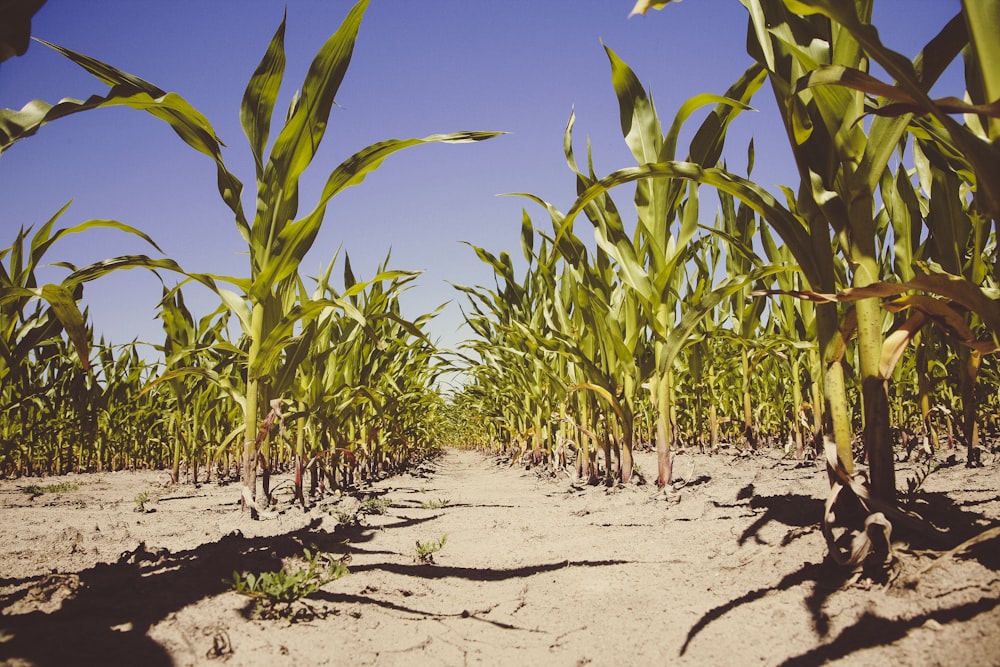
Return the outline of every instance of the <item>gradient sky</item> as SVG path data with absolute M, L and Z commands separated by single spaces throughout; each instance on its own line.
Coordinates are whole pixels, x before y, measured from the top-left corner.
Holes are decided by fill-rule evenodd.
M 737 0 L 688 0 L 644 17 L 626 18 L 634 0 L 373 0 L 363 21 L 351 66 L 340 90 L 322 148 L 302 183 L 300 212 L 310 211 L 329 172 L 345 157 L 376 141 L 464 130 L 500 130 L 510 134 L 479 144 L 421 146 L 393 155 L 362 184 L 336 197 L 329 207 L 322 231 L 301 270 L 315 276 L 342 244 L 358 277 L 369 277 L 391 249 L 390 268 L 425 271 L 402 301 L 410 317 L 453 301 L 429 328 L 433 337 L 450 346 L 467 336 L 457 304 L 466 299 L 447 284 L 490 285 L 493 274 L 463 241 L 518 257 L 521 208 L 526 208 L 540 229 L 550 229 L 546 213 L 526 200 L 496 195 L 529 191 L 566 211 L 575 197 L 574 177 L 563 160 L 562 137 L 570 112 L 576 109 L 576 153 L 582 161 L 589 136 L 598 175 L 635 164 L 623 141 L 604 43 L 628 63 L 651 91 L 665 127 L 683 101 L 701 92 L 723 93 L 751 62 L 745 52 L 746 14 Z M 0 156 L 0 248 L 9 245 L 20 226 L 40 226 L 66 202 L 74 202 L 57 226 L 70 226 L 89 219 L 115 219 L 143 229 L 174 259 L 190 271 L 242 276 L 248 272 L 244 244 L 216 190 L 214 162 L 184 145 L 167 125 L 135 110 L 106 108 L 54 122 Z M 316 51 L 337 28 L 352 3 L 342 0 L 49 0 L 33 20 L 33 35 L 108 62 L 185 97 L 210 120 L 226 145 L 225 160 L 252 192 L 253 162 L 237 118 L 243 91 L 287 5 L 287 73 L 275 116 L 281 117 Z M 87 284 L 84 295 L 97 332 L 120 344 L 137 338 L 158 343 L 164 338 L 154 310 L 161 291 L 156 277 L 134 269 Z M 25 56 L 0 64 L 0 107 L 19 108 L 32 99 L 83 98 L 106 89 L 73 63 L 35 43 Z M 745 173 L 747 141 L 756 138 L 755 180 L 772 191 L 796 180 L 769 89 L 753 102 L 759 112 L 742 114 L 731 131 L 725 154 L 731 170 Z M 959 0 L 880 0 L 874 21 L 889 46 L 911 57 L 959 10 Z M 110 231 L 92 231 L 55 245 L 46 259 L 84 264 L 116 255 L 156 252 L 137 238 Z M 194 285 L 184 293 L 196 317 L 214 310 L 218 300 L 205 289 Z M 961 75 L 953 73 L 934 92 L 962 95 Z M 623 188 L 614 197 L 624 211 L 633 195 Z M 705 191 L 701 208 L 714 212 L 712 193 Z M 703 114 L 688 123 L 693 131 Z

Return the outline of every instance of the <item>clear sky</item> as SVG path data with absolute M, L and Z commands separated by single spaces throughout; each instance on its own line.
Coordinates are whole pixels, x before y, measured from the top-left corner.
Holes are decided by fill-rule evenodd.
M 644 17 L 626 18 L 634 0 L 373 0 L 363 21 L 351 66 L 340 90 L 322 148 L 303 181 L 300 211 L 310 211 L 329 172 L 345 157 L 376 141 L 464 130 L 503 130 L 510 134 L 479 144 L 421 146 L 395 154 L 362 184 L 335 198 L 302 272 L 314 276 L 343 244 L 359 277 L 369 277 L 391 249 L 390 268 L 425 271 L 403 300 L 408 316 L 454 301 L 431 326 L 432 336 L 449 346 L 466 337 L 456 303 L 465 299 L 447 284 L 490 285 L 493 274 L 462 241 L 518 256 L 521 209 L 526 207 L 539 228 L 548 229 L 548 215 L 527 200 L 496 195 L 530 191 L 566 211 L 575 197 L 574 179 L 563 158 L 562 137 L 570 112 L 576 109 L 577 158 L 582 160 L 590 137 L 598 175 L 634 164 L 623 140 L 603 42 L 624 59 L 651 90 L 665 126 L 685 99 L 702 92 L 723 93 L 751 62 L 745 52 L 746 14 L 737 0 L 688 0 Z M 217 192 L 213 161 L 185 146 L 165 124 L 133 109 L 90 111 L 53 123 L 0 156 L 0 247 L 10 245 L 19 226 L 40 226 L 66 202 L 73 200 L 59 227 L 92 219 L 116 219 L 147 231 L 169 256 L 191 271 L 244 276 L 248 272 L 242 239 Z M 338 27 L 352 1 L 329 0 L 49 0 L 32 22 L 34 35 L 107 62 L 181 95 L 207 116 L 226 145 L 225 160 L 252 192 L 253 161 L 237 119 L 242 92 L 287 6 L 285 83 L 274 115 L 281 117 L 316 51 Z M 120 344 L 134 338 L 160 343 L 164 337 L 154 311 L 161 292 L 157 279 L 135 269 L 87 284 L 84 295 L 97 332 Z M 0 107 L 19 108 L 32 99 L 83 98 L 106 89 L 75 65 L 41 45 L 33 44 L 26 55 L 0 64 Z M 756 137 L 754 180 L 776 193 L 778 184 L 794 184 L 795 175 L 768 89 L 734 125 L 725 153 L 731 170 L 745 172 L 747 140 Z M 874 21 L 889 46 L 911 57 L 959 10 L 959 0 L 879 0 Z M 156 253 L 137 238 L 96 230 L 54 245 L 47 259 L 81 264 L 121 254 Z M 184 293 L 196 317 L 212 311 L 218 302 L 206 289 L 194 285 Z M 940 94 L 962 95 L 961 81 L 953 75 Z M 630 208 L 631 193 L 623 188 L 616 198 L 622 210 Z M 707 191 L 701 207 L 714 209 Z

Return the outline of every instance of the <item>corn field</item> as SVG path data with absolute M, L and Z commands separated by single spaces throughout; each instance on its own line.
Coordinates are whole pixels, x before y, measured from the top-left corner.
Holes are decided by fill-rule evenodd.
M 23 227 L 3 256 L 3 431 L 2 468 L 7 475 L 136 467 L 169 467 L 176 483 L 183 465 L 191 478 L 242 479 L 244 506 L 254 515 L 272 500 L 268 481 L 273 470 L 294 466 L 297 498 L 304 503 L 303 472 L 311 471 L 312 488 L 338 489 L 403 467 L 440 447 L 439 415 L 446 405 L 433 384 L 443 367 L 425 328 L 433 313 L 406 320 L 400 314 L 399 296 L 418 274 L 388 269 L 389 257 L 370 279 L 358 279 L 346 254 L 341 263 L 342 284 L 334 284 L 335 256 L 321 276 L 307 280 L 298 267 L 314 241 L 331 198 L 359 182 L 393 153 L 418 144 L 477 142 L 497 133 L 468 132 L 380 142 L 351 155 L 330 172 L 318 202 L 300 218 L 298 182 L 319 147 L 335 95 L 347 70 L 367 1 L 358 3 L 316 56 L 268 152 L 274 104 L 284 76 L 285 20 L 277 29 L 246 89 L 239 115 L 256 165 L 256 211 L 249 217 L 242 204 L 243 186 L 223 161 L 220 142 L 208 121 L 182 98 L 113 67 L 55 45 L 49 45 L 111 87 L 108 95 L 81 102 L 37 103 L 3 116 L 4 149 L 59 117 L 104 106 L 126 105 L 166 121 L 188 145 L 216 161 L 219 194 L 231 211 L 251 261 L 247 277 L 186 272 L 172 260 L 139 255 L 113 258 L 80 268 L 62 263 L 69 273 L 60 283 L 38 286 L 37 268 L 58 239 L 98 226 L 111 226 L 159 248 L 144 232 L 121 223 L 92 221 L 68 228 L 54 228 L 65 207 L 35 233 Z M 158 312 L 165 333 L 152 362 L 140 343 L 115 348 L 95 341 L 79 304 L 85 283 L 115 270 L 139 268 L 182 276 L 176 287 L 164 288 Z M 194 281 L 219 295 L 217 311 L 197 317 L 186 308 L 182 287 Z
M 282 123 L 271 118 L 284 75 L 285 22 L 278 27 L 247 86 L 239 113 L 257 175 L 252 193 L 231 173 L 210 122 L 177 94 L 63 47 L 46 43 L 110 88 L 84 102 L 38 103 L 0 114 L 0 150 L 67 115 L 122 104 L 167 122 L 184 142 L 216 163 L 218 189 L 246 246 L 250 267 L 241 277 L 195 271 L 139 253 L 78 267 L 62 262 L 63 280 L 40 285 L 39 266 L 59 261 L 60 242 L 96 227 L 110 227 L 156 249 L 154 238 L 122 222 L 94 221 L 59 228 L 68 205 L 36 229 L 23 226 L 0 254 L 0 469 L 7 476 L 144 468 L 169 469 L 174 482 L 241 481 L 243 506 L 255 516 L 272 503 L 270 475 L 294 469 L 296 501 L 404 469 L 446 445 L 482 449 L 577 475 L 592 484 L 672 483 L 675 452 L 780 449 L 797 458 L 827 458 L 834 484 L 848 484 L 860 462 L 869 470 L 870 506 L 895 518 L 895 462 L 953 448 L 972 466 L 1000 427 L 1000 305 L 997 230 L 1000 207 L 1000 18 L 995 3 L 968 1 L 920 54 L 899 54 L 886 47 L 870 24 L 873 0 L 740 0 L 748 15 L 748 68 L 736 82 L 694 97 L 670 115 L 661 115 L 636 72 L 607 46 L 611 91 L 619 102 L 622 136 L 636 163 L 604 175 L 595 173 L 589 149 L 581 156 L 574 113 L 568 118 L 562 144 L 576 202 L 564 213 L 548 202 L 558 194 L 514 193 L 525 201 L 517 260 L 507 251 L 470 248 L 494 273 L 494 286 L 457 285 L 471 337 L 454 353 L 436 349 L 428 329 L 436 313 L 405 319 L 399 301 L 418 273 L 391 268 L 389 256 L 364 279 L 345 255 L 332 257 L 322 275 L 307 278 L 300 269 L 334 196 L 359 183 L 396 151 L 430 143 L 473 143 L 497 138 L 498 132 L 461 132 L 377 143 L 353 153 L 330 171 L 318 200 L 300 211 L 299 179 L 313 161 L 369 2 L 361 1 L 319 51 Z M 94 339 L 83 301 L 86 283 L 128 268 L 155 271 L 165 283 L 158 309 L 163 339 L 117 346 Z M 755 145 L 727 146 L 727 132 L 761 95 L 774 95 L 800 179 L 773 194 L 753 180 Z M 928 92 L 945 69 L 958 59 L 965 62 L 966 88 L 934 100 Z M 208 288 L 219 298 L 214 313 L 190 313 L 183 293 Z M 651 22 L 669 16 L 668 2 L 646 0 L 633 10 Z M 657 451 L 656 474 L 636 470 L 632 453 L 645 447 Z M 466 376 L 462 389 L 445 394 L 436 380 L 458 370 Z

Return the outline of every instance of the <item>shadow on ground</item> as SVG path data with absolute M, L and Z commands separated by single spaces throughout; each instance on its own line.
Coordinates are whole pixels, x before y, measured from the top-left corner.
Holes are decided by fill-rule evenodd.
M 830 620 L 825 610 L 828 599 L 846 586 L 855 574 L 827 559 L 820 563 L 806 563 L 798 570 L 785 576 L 773 586 L 755 589 L 708 611 L 691 627 L 679 653 L 683 656 L 697 636 L 711 624 L 737 608 L 753 603 L 769 595 L 802 586 L 804 599 L 812 617 L 814 633 L 823 641 L 816 647 L 783 663 L 800 667 L 826 664 L 864 649 L 889 644 L 906 636 L 910 631 L 931 621 L 940 624 L 966 621 L 1000 606 L 1000 598 L 989 595 L 904 618 L 888 619 L 866 611 L 854 624 L 843 629 L 834 637 L 829 637 Z M 995 539 L 976 545 L 958 555 L 948 554 L 947 550 L 984 531 L 985 516 L 966 510 L 972 503 L 957 503 L 943 493 L 920 493 L 903 504 L 904 508 L 919 514 L 923 521 L 939 529 L 947 528 L 946 535 L 932 534 L 901 526 L 894 535 L 902 538 L 901 546 L 911 553 L 918 550 L 939 558 L 957 557 L 974 559 L 986 568 L 996 571 L 1000 570 L 1000 558 Z M 751 539 L 766 545 L 759 535 L 761 529 L 774 520 L 792 528 L 788 535 L 796 535 L 796 529 L 816 528 L 823 509 L 823 501 L 805 496 L 789 495 L 785 496 L 753 496 L 748 503 L 753 510 L 762 511 L 738 537 L 741 546 Z M 894 584 L 916 586 L 918 579 Z
M 405 520 L 379 527 L 354 526 L 330 532 L 319 529 L 319 519 L 301 529 L 277 536 L 245 538 L 237 531 L 215 542 L 177 553 L 160 550 L 149 551 L 143 543 L 134 551 L 124 553 L 116 563 L 103 563 L 80 572 L 4 580 L 15 591 L 0 597 L 0 638 L 0 663 L 16 658 L 41 667 L 60 667 L 71 664 L 167 666 L 174 663 L 165 648 L 147 636 L 150 628 L 189 605 L 229 591 L 234 570 L 258 572 L 280 570 L 283 559 L 301 555 L 304 547 L 331 553 L 390 553 L 366 550 L 357 545 L 370 541 L 375 531 L 421 523 L 434 517 Z M 418 578 L 454 577 L 483 582 L 522 578 L 571 566 L 597 567 L 616 565 L 622 561 L 562 561 L 508 569 L 470 568 L 384 562 L 351 567 L 352 573 L 381 570 Z M 320 591 L 312 599 L 330 602 L 357 602 L 391 608 L 421 616 L 441 616 L 364 596 L 339 595 Z M 25 613 L 10 613 L 11 606 L 19 604 L 37 607 L 36 601 L 57 603 L 62 597 L 62 604 L 50 612 L 37 608 Z

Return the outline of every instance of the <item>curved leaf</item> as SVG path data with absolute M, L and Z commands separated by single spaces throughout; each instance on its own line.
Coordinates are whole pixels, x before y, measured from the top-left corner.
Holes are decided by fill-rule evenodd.
M 89 369 L 89 336 L 84 318 L 77 305 L 72 291 L 63 285 L 46 284 L 40 290 L 40 296 L 48 302 L 56 316 L 62 325 L 77 351 L 81 365 L 85 370 Z
M 644 178 L 686 179 L 714 187 L 736 197 L 768 222 L 779 234 L 800 265 L 808 281 L 813 285 L 821 284 L 809 237 L 803 221 L 779 204 L 776 199 L 757 184 L 718 168 L 704 168 L 691 162 L 664 162 L 619 170 L 595 183 L 580 194 L 565 217 L 560 231 L 571 228 L 573 220 L 589 203 L 612 188 Z
M 0 110 L 0 154 L 17 141 L 33 135 L 45 124 L 79 112 L 101 107 L 122 106 L 143 110 L 164 121 L 190 146 L 214 159 L 217 166 L 218 188 L 225 202 L 236 215 L 242 233 L 248 229 L 240 200 L 243 184 L 226 168 L 221 155 L 222 143 L 205 117 L 177 94 L 169 93 L 142 79 L 97 60 L 43 40 L 36 41 L 58 52 L 83 68 L 112 88 L 106 96 L 94 95 L 83 101 L 66 98 L 53 106 L 39 99 L 29 102 L 19 112 L 8 109 Z

